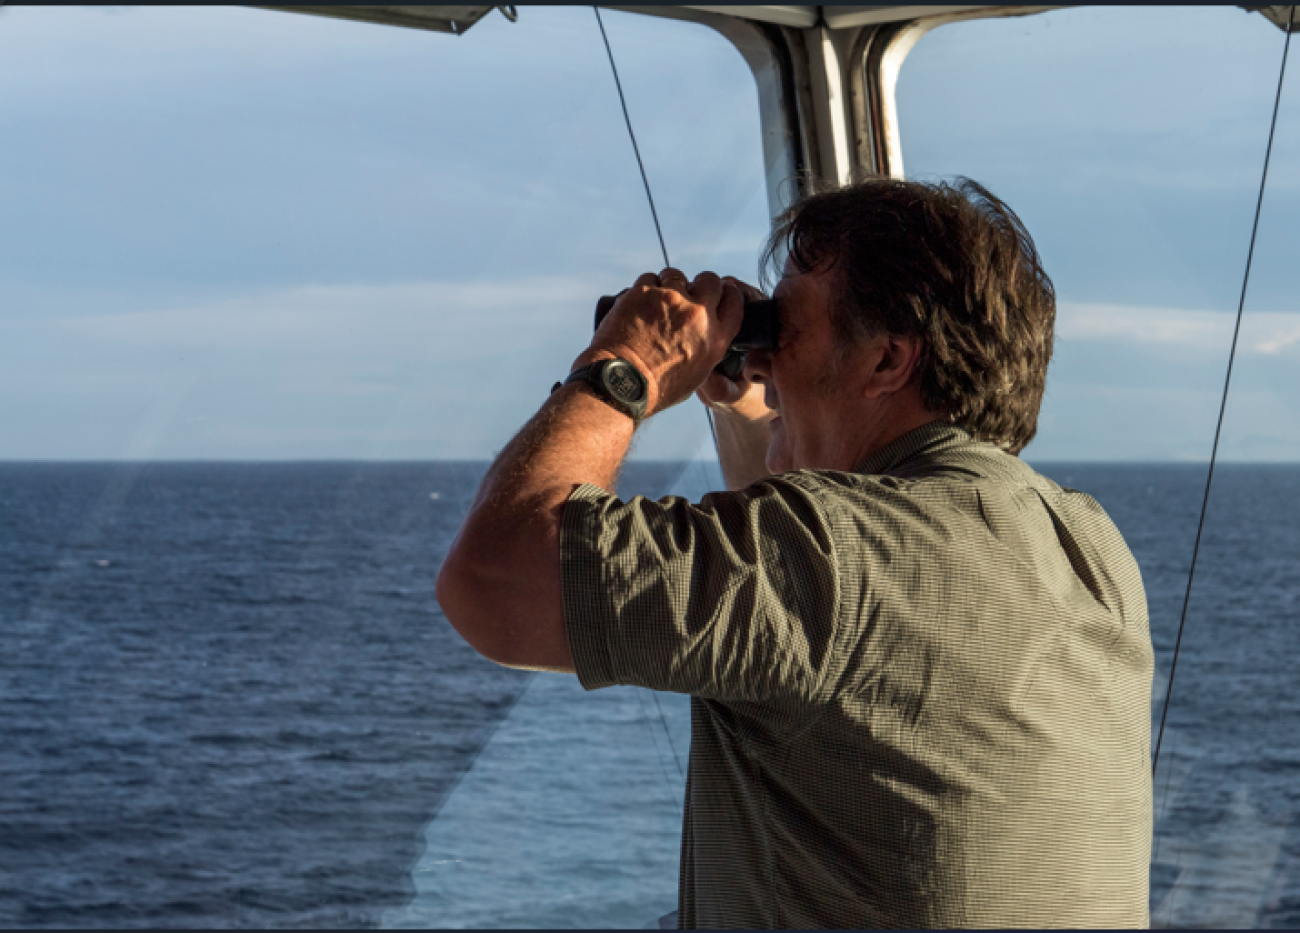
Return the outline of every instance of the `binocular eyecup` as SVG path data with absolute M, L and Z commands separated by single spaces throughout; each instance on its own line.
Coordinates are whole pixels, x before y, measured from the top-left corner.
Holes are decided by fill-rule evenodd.
M 780 324 L 776 300 L 772 299 L 745 300 L 743 321 L 740 330 L 729 346 L 727 354 L 714 369 L 733 381 L 737 381 L 741 376 L 747 352 L 751 350 L 776 350 L 779 340 Z M 627 289 L 614 296 L 602 296 L 597 302 L 595 314 L 595 328 L 598 328 L 617 300 Z

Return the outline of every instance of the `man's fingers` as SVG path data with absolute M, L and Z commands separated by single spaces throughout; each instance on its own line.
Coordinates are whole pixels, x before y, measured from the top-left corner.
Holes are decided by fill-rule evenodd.
M 728 343 L 739 330 L 743 317 L 743 295 L 734 284 L 726 282 L 710 271 L 698 274 L 691 288 L 691 296 L 694 301 L 705 306 L 716 318 L 719 326 L 720 336 Z
M 744 296 L 741 290 L 734 283 L 720 283 L 722 294 L 718 306 L 718 318 L 723 330 L 729 334 L 729 340 L 739 331 L 744 315 Z
M 731 276 L 727 276 L 723 278 L 723 283 L 730 283 L 739 288 L 745 298 L 749 300 L 761 300 L 767 297 L 761 290 L 750 284 Z
M 693 300 L 710 308 L 716 307 L 722 296 L 722 282 L 716 274 L 707 271 L 698 274 L 690 287 L 690 294 Z
M 697 395 L 702 401 L 711 406 L 731 406 L 743 396 L 748 384 L 742 385 L 734 382 L 716 371 L 711 371 L 709 375 L 697 390 Z
M 660 272 L 658 277 L 660 286 L 678 291 L 684 295 L 688 294 L 690 287 L 690 281 L 683 272 L 673 267 L 667 267 Z

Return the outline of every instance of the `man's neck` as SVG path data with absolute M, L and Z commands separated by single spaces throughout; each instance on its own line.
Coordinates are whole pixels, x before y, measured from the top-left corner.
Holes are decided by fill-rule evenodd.
M 859 423 L 860 427 L 846 447 L 842 469 L 851 470 L 874 454 L 910 432 L 938 420 L 941 416 L 925 407 L 916 391 L 893 394 L 876 405 L 870 405 Z

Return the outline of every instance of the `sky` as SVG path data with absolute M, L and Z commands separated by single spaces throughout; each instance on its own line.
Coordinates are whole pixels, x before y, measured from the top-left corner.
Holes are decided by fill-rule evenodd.
M 0 428 L 0 459 L 478 459 L 492 456 L 534 411 L 589 339 L 594 302 L 663 262 L 592 9 L 521 6 L 516 24 L 494 11 L 460 37 L 254 9 L 0 7 Z M 903 66 L 897 90 L 906 173 L 924 179 L 973 176 L 1005 199 L 1024 219 L 1059 290 L 1058 341 L 1038 438 L 1024 454 L 1030 460 L 1205 460 L 1210 452 L 1284 38 L 1273 24 L 1235 8 L 1148 9 L 1092 8 L 940 27 L 922 39 Z M 769 222 L 753 76 L 723 37 L 696 25 L 613 11 L 603 13 L 673 264 L 752 279 Z M 1300 100 L 1291 81 L 1284 94 L 1220 456 L 1242 460 L 1300 460 L 1300 266 L 1293 257 L 1300 227 Z M 704 412 L 693 401 L 651 420 L 633 453 L 648 460 L 713 457 Z

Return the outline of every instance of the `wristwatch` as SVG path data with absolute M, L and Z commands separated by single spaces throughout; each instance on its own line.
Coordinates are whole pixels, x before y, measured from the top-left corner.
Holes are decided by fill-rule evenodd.
M 644 418 L 648 402 L 648 382 L 635 365 L 621 358 L 616 358 L 585 365 L 573 371 L 565 381 L 565 385 L 580 381 L 589 384 L 599 398 L 630 417 L 638 424 Z

